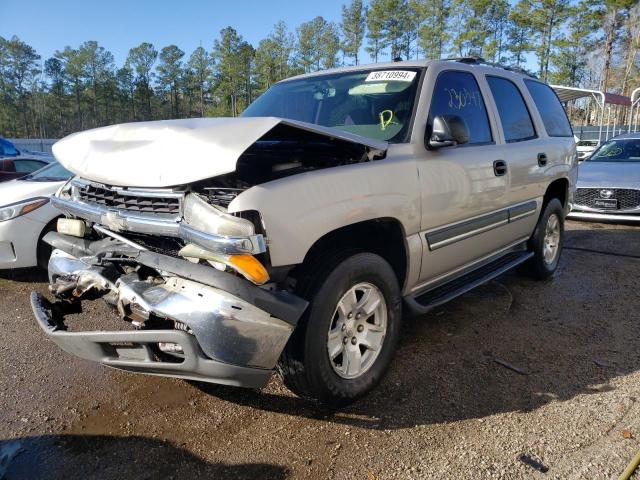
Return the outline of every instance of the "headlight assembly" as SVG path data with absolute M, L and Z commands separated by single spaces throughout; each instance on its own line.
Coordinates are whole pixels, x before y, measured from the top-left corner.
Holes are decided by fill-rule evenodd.
M 1 207 L 0 208 L 0 222 L 7 221 L 20 216 L 24 215 L 41 207 L 49 202 L 49 198 L 38 197 L 19 202 Z
M 247 220 L 231 215 L 216 207 L 209 204 L 196 194 L 190 194 L 185 197 L 184 204 L 184 219 L 187 225 L 199 231 L 216 235 L 232 237 L 247 237 L 255 234 L 254 224 Z

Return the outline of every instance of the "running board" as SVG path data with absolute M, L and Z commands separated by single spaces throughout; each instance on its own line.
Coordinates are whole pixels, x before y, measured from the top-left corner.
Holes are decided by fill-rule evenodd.
M 492 262 L 472 271 L 445 284 L 417 294 L 410 296 L 404 298 L 406 304 L 412 313 L 417 314 L 424 314 L 433 308 L 448 302 L 453 299 L 491 280 L 525 262 L 533 256 L 532 252 L 520 252 L 509 253 Z

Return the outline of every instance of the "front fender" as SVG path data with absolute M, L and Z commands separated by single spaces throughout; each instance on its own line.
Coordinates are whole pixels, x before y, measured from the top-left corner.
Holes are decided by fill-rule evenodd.
M 228 206 L 231 213 L 255 209 L 260 213 L 266 230 L 267 244 L 273 266 L 301 264 L 307 252 L 316 241 L 329 232 L 354 223 L 380 218 L 392 218 L 400 221 L 407 236 L 420 230 L 420 191 L 415 162 L 411 157 L 390 159 L 331 168 L 305 173 L 256 186 L 242 193 Z

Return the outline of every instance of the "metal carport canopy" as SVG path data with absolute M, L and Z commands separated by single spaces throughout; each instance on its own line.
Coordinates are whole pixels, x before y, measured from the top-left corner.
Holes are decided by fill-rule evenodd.
M 556 85 L 550 85 L 554 90 L 562 103 L 582 98 L 593 98 L 596 102 L 600 111 L 600 119 L 598 123 L 600 123 L 599 142 L 602 142 L 602 126 L 604 122 L 604 114 L 605 106 L 608 106 L 608 115 L 605 140 L 609 138 L 609 126 L 611 114 L 611 105 L 615 105 L 625 107 L 632 107 L 632 102 L 630 98 L 626 96 L 604 92 L 596 90 Z M 614 119 L 613 131 L 615 135 L 615 114 Z
M 629 132 L 630 134 L 633 128 L 633 132 L 637 131 L 638 118 L 640 111 L 640 88 L 636 88 L 631 94 L 631 109 L 630 118 Z
M 613 105 L 619 105 L 629 107 L 631 106 L 631 100 L 629 97 L 621 95 L 609 93 L 605 93 L 601 91 L 574 87 L 570 87 L 555 85 L 550 85 L 556 92 L 561 102 L 565 102 L 581 98 L 592 97 L 599 101 L 600 105 L 603 106 L 608 104 Z

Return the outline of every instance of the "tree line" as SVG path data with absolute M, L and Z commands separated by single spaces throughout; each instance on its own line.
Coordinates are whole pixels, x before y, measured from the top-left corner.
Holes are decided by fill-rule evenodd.
M 365 4 L 362 0 L 353 0 L 342 6 L 341 20 L 336 23 L 319 16 L 292 29 L 282 20 L 256 45 L 251 45 L 231 26 L 224 28 L 207 49 L 201 45 L 188 55 L 175 44 L 159 48 L 146 41 L 130 49 L 123 65 L 116 65 L 113 54 L 95 40 L 87 41 L 76 47 L 67 46 L 43 60 L 35 49 L 16 36 L 6 39 L 0 36 L 0 136 L 57 138 L 86 128 L 131 121 L 208 116 L 237 116 L 259 95 L 279 80 L 296 74 L 363 62 L 362 51 L 374 63 L 388 60 L 477 56 L 489 61 L 530 68 L 540 79 L 560 84 L 600 89 L 627 95 L 640 84 L 640 8 L 638 0 L 520 0 L 512 5 L 506 0 L 371 0 Z

